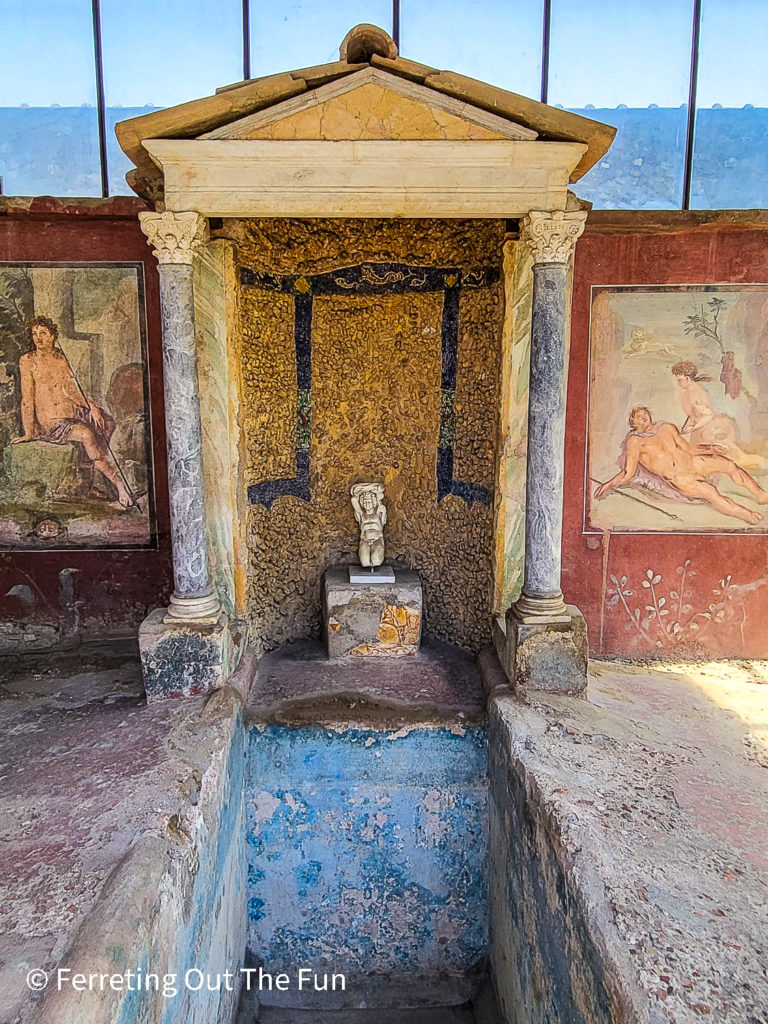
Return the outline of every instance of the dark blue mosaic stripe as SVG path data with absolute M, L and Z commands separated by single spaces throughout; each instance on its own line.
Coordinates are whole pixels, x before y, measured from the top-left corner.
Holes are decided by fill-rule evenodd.
M 490 492 L 482 486 L 455 480 L 453 475 L 454 455 L 454 448 L 437 448 L 437 470 L 438 502 L 448 495 L 455 495 L 466 501 L 469 506 L 475 501 L 485 504 L 490 504 L 491 498 Z
M 240 280 L 242 285 L 285 294 L 337 295 L 344 294 L 401 294 L 405 292 L 438 292 L 455 289 L 484 287 L 499 282 L 499 270 L 494 267 L 485 267 L 463 272 L 457 268 L 419 267 L 396 263 L 366 263 L 315 275 L 279 275 L 256 271 L 246 267 L 240 267 Z
M 248 486 L 247 493 L 249 505 L 262 504 L 269 510 L 273 502 L 282 497 L 291 496 L 309 502 L 311 498 L 309 480 L 309 462 L 310 456 L 308 450 L 296 450 L 296 476 L 290 479 L 274 480 L 266 481 Z

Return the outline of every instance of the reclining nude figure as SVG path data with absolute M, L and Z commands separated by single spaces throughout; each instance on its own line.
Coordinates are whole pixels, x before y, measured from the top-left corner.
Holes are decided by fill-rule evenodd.
M 115 486 L 120 506 L 127 508 L 133 505 L 134 501 L 109 449 L 109 437 L 114 429 L 114 422 L 110 416 L 87 398 L 77 382 L 66 357 L 57 344 L 58 325 L 48 318 L 40 316 L 32 319 L 27 326 L 33 349 L 22 355 L 19 364 L 21 391 L 21 413 L 23 434 L 13 439 L 12 444 L 41 440 L 56 444 L 79 442 L 87 461 Z
M 710 479 L 713 475 L 724 474 L 751 494 L 760 505 L 768 504 L 768 493 L 744 470 L 724 454 L 722 446 L 707 444 L 693 444 L 684 438 L 676 426 L 667 422 L 654 422 L 650 409 L 638 405 L 630 412 L 629 423 L 631 428 L 622 445 L 623 467 L 613 478 L 600 486 L 594 494 L 600 500 L 617 487 L 632 484 L 674 500 L 706 503 L 725 515 L 737 518 L 750 525 L 756 525 L 763 520 L 763 515 L 741 505 L 719 492 Z

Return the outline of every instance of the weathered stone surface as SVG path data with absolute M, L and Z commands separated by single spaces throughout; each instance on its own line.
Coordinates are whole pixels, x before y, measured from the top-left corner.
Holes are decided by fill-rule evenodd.
M 245 868 L 243 852 L 243 806 L 244 732 L 239 703 L 226 687 L 203 705 L 202 699 L 144 705 L 139 664 L 135 659 L 100 670 L 65 674 L 50 670 L 3 678 L 0 818 L 2 822 L 4 891 L 0 912 L 0 1020 L 19 1024 L 133 1024 L 138 1021 L 182 1020 L 188 1024 L 232 1021 L 237 991 L 186 991 L 183 974 L 192 966 L 205 972 L 238 971 L 245 944 Z M 132 989 L 61 986 L 55 985 L 57 967 L 115 975 L 133 974 Z M 31 992 L 24 980 L 32 968 L 46 970 L 50 979 L 46 992 Z M 136 987 L 136 968 L 158 972 L 161 986 Z M 162 977 L 172 973 L 179 983 L 175 998 L 164 998 Z
M 529 743 L 516 713 L 514 697 L 493 698 L 489 711 L 489 763 L 491 794 L 489 813 L 490 847 L 489 889 L 491 902 L 489 940 L 491 972 L 505 1024 L 617 1024 L 639 1024 L 640 1020 L 661 1022 L 661 1018 L 635 1016 L 625 991 L 633 985 L 628 973 L 618 984 L 616 955 L 625 971 L 629 968 L 627 952 L 617 950 L 615 932 L 605 940 L 600 928 L 607 920 L 604 907 L 589 900 L 596 890 L 588 888 L 582 875 L 577 874 L 560 838 L 552 809 L 541 801 L 537 779 L 529 773 L 518 751 Z
M 165 609 L 156 609 L 144 620 L 139 631 L 139 644 L 148 703 L 168 697 L 200 695 L 222 685 L 237 663 L 243 635 L 239 635 L 237 644 L 230 627 L 229 618 L 223 612 L 215 623 L 167 622 Z
M 61 642 L 62 635 L 60 626 L 56 624 L 27 621 L 0 620 L 0 657 L 16 654 L 30 654 L 52 649 Z
M 557 692 L 580 693 L 587 687 L 588 643 L 586 622 L 576 606 L 566 606 L 569 622 L 535 624 L 520 622 L 512 607 L 506 615 L 506 642 L 500 644 L 499 656 L 507 676 L 514 686 L 526 691 L 535 690 Z
M 312 96 L 305 106 L 299 103 L 282 103 L 285 112 L 278 118 L 278 108 L 247 119 L 237 134 L 238 123 L 211 135 L 215 137 L 243 138 L 356 140 L 361 139 L 449 139 L 457 140 L 509 138 L 514 125 L 451 100 L 438 104 L 443 95 L 369 69 L 342 84 L 333 86 L 336 93 L 321 103 Z M 354 80 L 363 81 L 352 90 L 341 92 L 342 87 Z M 525 129 L 512 135 L 519 138 Z M 424 102 L 432 96 L 433 103 Z
M 524 125 L 549 140 L 584 142 L 585 151 L 570 180 L 578 179 L 605 153 L 616 133 L 615 128 L 451 72 L 441 71 L 398 57 L 385 57 L 374 50 L 364 63 L 354 63 L 354 52 L 350 54 L 353 62 L 339 61 L 225 86 L 214 95 L 120 122 L 115 128 L 119 143 L 138 168 L 138 172 L 130 172 L 129 183 L 140 194 L 153 200 L 162 196 L 162 177 L 142 143 L 154 139 L 189 139 L 232 123 L 244 116 L 284 101 L 288 98 L 358 71 L 369 63 L 392 74 L 486 111 Z M 365 44 L 360 51 L 361 56 L 367 52 L 369 44 Z
M 764 972 L 768 807 L 767 746 L 768 699 L 765 662 L 624 664 L 602 661 L 592 663 L 588 700 L 539 692 L 527 705 L 508 696 L 490 701 L 489 746 L 491 786 L 491 962 L 508 1024 L 605 1024 L 674 1021 L 678 1024 L 762 1024 L 768 1004 L 768 980 Z
M 347 658 L 340 661 L 328 661 L 325 647 L 316 640 L 284 646 L 262 657 L 247 703 L 247 720 L 258 723 L 355 725 L 397 730 L 414 725 L 442 726 L 459 731 L 466 726 L 484 724 L 486 703 L 477 666 L 472 655 L 454 646 L 428 641 L 422 645 L 416 657 L 396 659 Z M 230 683 L 235 686 L 245 667 L 247 653 Z
M 208 97 L 204 101 L 196 100 L 119 122 L 115 130 L 120 145 L 135 163 L 145 185 L 145 189 L 136 189 L 144 194 L 147 184 L 162 176 L 141 144 L 144 139 L 167 136 L 176 137 L 191 137 L 231 120 L 306 90 L 308 84 L 285 72 L 272 76 L 243 83 L 223 93 Z
M 395 658 L 417 655 L 420 643 L 423 606 L 421 580 L 416 572 L 395 568 L 395 583 L 362 584 L 349 582 L 348 566 L 342 566 L 327 570 L 324 577 L 323 596 L 323 616 L 325 640 L 329 658 L 334 659 L 353 657 L 380 657 Z
M 444 218 L 523 216 L 529 209 L 558 209 L 566 204 L 568 180 L 586 146 L 570 142 L 540 142 L 532 153 L 530 142 L 511 139 L 413 139 L 312 140 L 238 139 L 236 147 L 222 146 L 218 137 L 199 140 L 145 140 L 144 147 L 165 173 L 165 202 L 171 210 L 197 210 L 222 218 L 273 216 L 276 211 L 293 218 L 335 217 Z

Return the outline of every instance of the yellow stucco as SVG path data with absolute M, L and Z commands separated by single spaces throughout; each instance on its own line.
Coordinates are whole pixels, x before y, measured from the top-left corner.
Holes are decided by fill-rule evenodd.
M 490 140 L 505 138 L 501 134 L 437 108 L 398 94 L 375 83 L 368 83 L 334 98 L 288 115 L 268 125 L 255 129 L 243 137 L 253 139 L 304 140 L 323 138 L 330 141 L 375 139 Z

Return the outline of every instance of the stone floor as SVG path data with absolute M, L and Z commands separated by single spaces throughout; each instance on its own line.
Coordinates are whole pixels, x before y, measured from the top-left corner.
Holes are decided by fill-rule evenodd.
M 706 1019 L 722 1024 L 767 1024 L 768 1013 L 768 663 L 657 664 L 653 666 L 602 661 L 592 662 L 588 701 L 549 695 L 527 707 L 511 700 L 505 702 L 519 760 L 534 777 L 544 806 L 551 810 L 566 850 L 598 880 L 632 969 L 627 972 L 643 1008 L 642 1020 L 691 1024 Z
M 0 879 L 0 1022 L 33 1020 L 35 1011 L 24 979 L 31 967 L 51 970 L 103 890 L 105 882 L 140 834 L 165 832 L 201 766 L 193 738 L 202 700 L 145 705 L 138 662 L 129 659 L 108 669 L 65 673 L 51 670 L 5 672 L 0 688 L 0 713 L 4 725 L 0 745 L 0 847 L 2 851 L 2 875 Z

